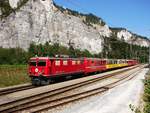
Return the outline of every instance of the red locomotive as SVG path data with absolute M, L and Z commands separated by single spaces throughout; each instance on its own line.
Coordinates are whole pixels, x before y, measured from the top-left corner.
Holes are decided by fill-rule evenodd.
M 32 83 L 34 85 L 42 85 L 49 84 L 49 83 L 51 79 L 56 77 L 74 75 L 81 74 L 85 75 L 91 73 L 99 72 L 111 69 L 123 67 L 128 66 L 135 65 L 138 63 L 137 60 L 116 59 L 108 59 L 90 58 L 59 58 L 41 57 L 33 57 L 35 58 L 31 58 L 29 62 L 29 68 L 28 72 L 30 77 L 31 77 Z

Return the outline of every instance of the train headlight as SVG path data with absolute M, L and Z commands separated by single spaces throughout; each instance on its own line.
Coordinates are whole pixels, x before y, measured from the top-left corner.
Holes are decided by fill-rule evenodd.
M 38 68 L 35 68 L 35 72 L 38 72 Z

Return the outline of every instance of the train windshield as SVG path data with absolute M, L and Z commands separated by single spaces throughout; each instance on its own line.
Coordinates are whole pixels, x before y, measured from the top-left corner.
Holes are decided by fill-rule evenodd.
M 36 61 L 30 61 L 29 65 L 30 63 L 30 66 L 36 66 Z
M 44 60 L 39 60 L 37 64 L 37 66 L 46 66 L 46 61 Z

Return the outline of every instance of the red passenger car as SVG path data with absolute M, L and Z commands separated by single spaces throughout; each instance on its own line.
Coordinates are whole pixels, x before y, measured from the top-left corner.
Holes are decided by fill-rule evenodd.
M 95 72 L 100 72 L 106 70 L 106 60 L 102 59 L 94 58 L 85 58 L 84 62 L 85 70 L 85 74 Z
M 136 60 L 127 60 L 128 66 L 130 66 L 138 64 L 138 61 Z

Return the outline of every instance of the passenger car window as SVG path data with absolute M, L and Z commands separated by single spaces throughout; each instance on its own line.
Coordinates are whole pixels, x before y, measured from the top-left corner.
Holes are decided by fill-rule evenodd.
M 76 61 L 72 61 L 72 65 L 75 65 L 76 63 Z
M 80 64 L 80 61 L 78 59 L 77 64 Z
M 67 60 L 64 60 L 63 63 L 63 65 L 67 65 L 68 64 Z
M 56 66 L 60 66 L 60 60 L 56 60 L 55 63 Z

